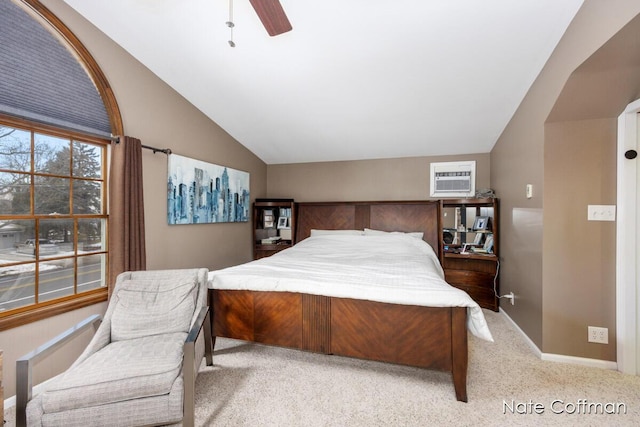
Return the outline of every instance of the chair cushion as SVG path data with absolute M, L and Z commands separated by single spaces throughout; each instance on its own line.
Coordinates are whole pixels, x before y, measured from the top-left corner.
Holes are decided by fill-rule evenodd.
M 172 333 L 174 334 L 156 335 L 111 343 L 85 360 L 85 361 L 57 377 L 43 394 L 42 401 L 43 412 L 48 413 L 100 405 L 146 397 L 168 394 L 173 384 L 179 376 L 183 359 L 183 346 L 187 333 Z
M 198 290 L 196 286 L 198 280 L 193 276 L 188 276 L 177 280 L 165 279 L 161 280 L 143 279 L 123 280 L 116 288 L 110 304 L 115 304 L 111 320 L 111 341 L 117 341 L 137 338 L 150 335 L 180 332 L 188 332 L 195 309 Z

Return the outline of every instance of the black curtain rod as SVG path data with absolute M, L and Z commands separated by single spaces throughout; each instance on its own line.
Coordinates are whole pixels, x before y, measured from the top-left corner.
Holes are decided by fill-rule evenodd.
M 162 149 L 154 147 L 149 146 L 142 144 L 141 147 L 147 149 L 152 150 L 154 154 L 158 152 L 164 153 L 164 154 L 168 155 L 172 154 L 172 153 L 171 149 Z M 120 143 L 120 138 L 118 137 L 113 137 L 110 139 L 116 143 Z
M 159 152 L 169 155 L 172 153 L 171 149 L 161 149 L 145 145 L 141 145 L 142 147 L 143 148 L 152 150 L 154 154 L 157 152 Z

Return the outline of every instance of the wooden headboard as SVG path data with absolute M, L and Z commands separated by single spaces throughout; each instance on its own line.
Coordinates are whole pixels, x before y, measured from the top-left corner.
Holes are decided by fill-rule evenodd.
M 385 231 L 418 232 L 424 232 L 423 239 L 432 246 L 438 255 L 440 251 L 439 203 L 435 201 L 380 201 L 376 202 L 320 202 L 298 203 L 296 215 L 296 243 L 310 236 L 311 229 L 345 230 L 350 229 L 362 230 L 366 228 Z

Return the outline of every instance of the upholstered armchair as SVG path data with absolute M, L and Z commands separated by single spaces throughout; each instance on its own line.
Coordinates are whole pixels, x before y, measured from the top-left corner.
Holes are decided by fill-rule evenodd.
M 212 343 L 209 308 L 207 304 L 207 269 L 165 270 L 126 272 L 119 275 L 103 320 L 98 316 L 93 316 L 17 361 L 16 426 L 126 426 L 180 424 L 191 427 L 194 422 L 195 378 L 204 355 L 208 365 L 212 365 Z M 37 396 L 32 396 L 32 367 L 66 342 L 74 335 L 99 324 L 97 330 L 87 347 L 69 369 L 45 383 Z

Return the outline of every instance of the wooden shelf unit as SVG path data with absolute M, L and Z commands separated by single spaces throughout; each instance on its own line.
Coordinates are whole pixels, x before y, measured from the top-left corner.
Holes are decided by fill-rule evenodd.
M 295 237 L 295 204 L 293 199 L 256 199 L 253 206 L 253 258 L 258 259 L 270 256 L 293 245 L 293 240 Z M 279 241 L 272 243 L 262 243 L 264 239 L 272 237 L 280 237 Z M 286 220 L 287 228 L 278 227 L 280 222 Z
M 499 279 L 498 275 L 499 267 L 499 200 L 494 198 L 486 199 L 444 199 L 440 200 L 441 224 L 442 230 L 441 237 L 440 258 L 445 274 L 445 279 L 449 284 L 465 291 L 482 307 L 495 311 L 499 310 Z M 479 232 L 481 242 L 485 242 L 490 235 L 493 239 L 493 247 L 490 253 L 472 253 L 473 244 Z M 476 217 L 489 217 L 489 229 L 477 231 L 472 228 Z M 445 242 L 444 234 L 447 230 L 455 240 L 452 242 Z M 463 250 L 466 242 L 468 250 Z

